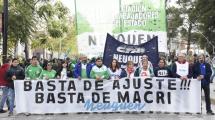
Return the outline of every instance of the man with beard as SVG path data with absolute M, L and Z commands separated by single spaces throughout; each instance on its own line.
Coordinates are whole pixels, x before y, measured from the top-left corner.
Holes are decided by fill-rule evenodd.
M 204 92 L 205 96 L 206 108 L 208 116 L 209 115 L 214 115 L 213 111 L 211 109 L 210 91 L 210 78 L 212 73 L 210 64 L 205 62 L 205 57 L 204 55 L 200 55 L 198 61 L 194 66 L 193 71 L 193 78 L 197 78 L 197 80 L 201 80 L 201 87 Z
M 100 57 L 96 59 L 96 65 L 94 66 L 93 67 L 90 73 L 90 78 L 92 78 L 98 80 L 108 79 L 109 77 L 109 73 L 107 68 L 104 64 L 103 66 L 102 59 L 102 57 L 101 59 Z
M 92 68 L 92 64 L 88 63 L 88 61 L 87 56 L 84 55 L 80 57 L 80 61 L 75 65 L 74 73 L 74 77 L 79 79 L 80 80 L 83 78 L 90 78 L 90 72 Z

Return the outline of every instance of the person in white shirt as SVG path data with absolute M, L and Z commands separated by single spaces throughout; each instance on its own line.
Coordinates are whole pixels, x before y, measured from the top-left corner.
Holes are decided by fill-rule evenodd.
M 122 71 L 120 67 L 119 66 L 119 62 L 115 59 L 113 59 L 108 69 L 108 71 L 110 75 L 110 79 L 113 80 L 119 80 L 120 79 L 121 71 Z
M 142 64 L 142 66 L 137 68 L 134 74 L 135 77 L 154 77 L 154 72 L 153 71 L 148 64 L 150 63 L 147 61 L 143 61 Z
M 70 77 L 74 76 L 73 75 L 72 71 L 70 71 L 67 65 L 67 62 L 66 61 L 62 61 L 62 63 L 60 67 L 57 72 L 57 78 L 60 79 L 64 80 L 69 78 Z
M 182 80 L 187 80 L 187 79 L 192 77 L 192 68 L 190 68 L 189 64 L 186 60 L 185 58 L 185 54 L 181 53 L 179 53 L 178 56 L 178 61 L 175 62 L 172 67 L 172 73 L 174 78 L 180 78 Z

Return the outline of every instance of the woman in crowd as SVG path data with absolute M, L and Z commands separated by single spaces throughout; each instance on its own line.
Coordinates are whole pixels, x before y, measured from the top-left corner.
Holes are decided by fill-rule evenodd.
M 115 59 L 113 59 L 108 69 L 108 71 L 110 75 L 110 79 L 113 80 L 119 80 L 120 79 L 121 71 L 123 70 L 120 69 L 118 61 Z
M 157 77 L 172 77 L 172 74 L 170 70 L 166 65 L 166 62 L 164 58 L 160 58 L 158 65 L 158 66 L 154 71 L 154 75 Z
M 59 79 L 64 79 L 64 80 L 69 78 L 73 76 L 73 74 L 71 70 L 69 69 L 66 61 L 62 61 L 62 63 L 59 69 L 58 68 L 57 77 Z
M 142 61 L 142 66 L 137 68 L 134 74 L 135 77 L 153 77 L 154 75 L 153 70 L 152 70 L 150 65 L 149 67 L 149 62 L 147 61 Z
M 52 64 L 51 62 L 48 62 L 43 65 L 44 66 L 43 70 L 40 75 L 39 78 L 42 79 L 49 80 L 50 79 L 54 79 L 56 76 L 56 72 L 54 69 L 53 71 Z
M 120 77 L 121 78 L 125 77 L 132 78 L 134 77 L 134 73 L 135 69 L 133 61 L 128 61 L 126 65 L 126 67 L 127 68 L 123 69 L 122 70 Z

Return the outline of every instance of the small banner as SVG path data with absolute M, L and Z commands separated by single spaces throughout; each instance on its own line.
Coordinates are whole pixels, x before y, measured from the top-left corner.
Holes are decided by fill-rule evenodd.
M 93 79 L 79 80 L 75 79 L 69 80 L 27 80 L 15 80 L 16 110 L 17 113 L 35 113 L 39 114 L 50 113 L 62 113 L 85 112 L 106 112 L 129 111 L 150 111 L 173 112 L 185 112 L 196 113 L 201 112 L 201 82 L 195 79 L 187 80 L 183 81 L 179 79 L 171 78 L 157 78 L 138 78 L 128 79 L 128 78 L 117 80 L 108 80 L 98 81 Z
M 148 56 L 150 62 L 151 61 L 154 67 L 155 66 L 158 64 L 159 57 L 158 48 L 158 37 L 155 37 L 149 41 L 140 45 L 128 45 L 118 41 L 113 37 L 109 34 L 107 34 L 106 42 L 105 47 L 103 59 L 105 65 L 108 66 L 110 65 L 113 58 L 116 59 L 117 59 L 121 66 L 121 68 L 124 68 L 128 60 L 129 61 L 133 61 L 136 67 L 137 65 L 138 67 L 138 63 L 141 63 L 142 57 L 144 54 Z

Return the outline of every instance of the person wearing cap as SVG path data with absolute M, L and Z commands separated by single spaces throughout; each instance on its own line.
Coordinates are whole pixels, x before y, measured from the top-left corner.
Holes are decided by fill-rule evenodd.
M 185 54 L 181 53 L 179 53 L 178 56 L 178 60 L 173 64 L 172 69 L 172 74 L 174 78 L 180 78 L 182 80 L 187 80 L 187 79 L 192 77 L 192 68 L 190 68 L 189 64 L 186 60 L 185 58 Z
M 102 60 L 103 59 L 99 57 L 99 58 L 96 59 L 96 65 L 94 66 L 93 67 L 90 73 L 90 78 L 92 78 L 98 80 L 109 79 L 109 73 L 107 68 L 104 64 L 103 66 Z
M 93 65 L 88 62 L 88 60 L 87 56 L 83 55 L 80 57 L 80 61 L 75 65 L 74 72 L 74 77 L 79 79 L 80 80 L 83 78 L 90 78 L 90 73 L 93 66 Z
M 208 115 L 214 115 L 213 111 L 211 110 L 211 106 L 210 91 L 210 79 L 212 72 L 210 64 L 205 61 L 205 57 L 204 55 L 200 55 L 198 58 L 198 62 L 194 65 L 193 70 L 193 78 L 197 78 L 197 80 L 201 80 L 201 87 L 204 92 L 205 96 L 206 110 Z

